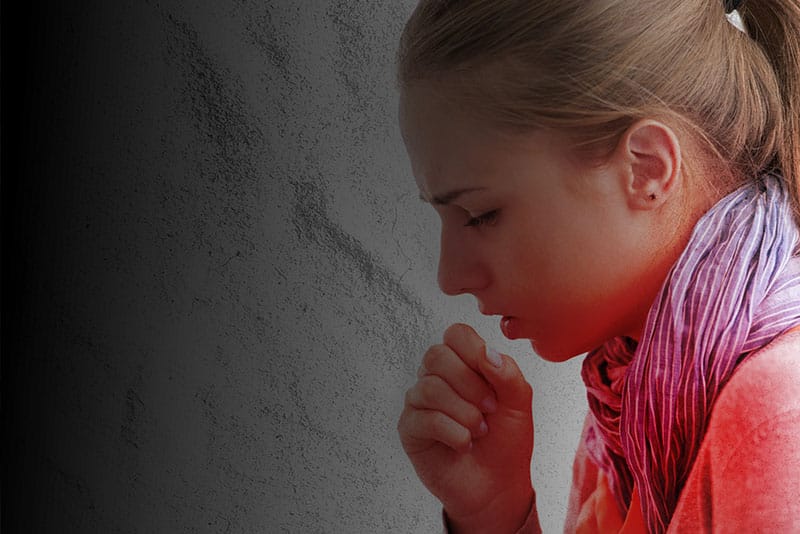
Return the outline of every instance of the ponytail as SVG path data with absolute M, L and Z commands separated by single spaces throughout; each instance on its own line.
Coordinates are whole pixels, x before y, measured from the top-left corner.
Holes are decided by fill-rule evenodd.
M 792 196 L 796 217 L 800 223 L 800 0 L 750 0 L 738 8 L 750 35 L 762 48 L 777 75 L 782 105 L 781 129 L 778 133 L 776 166 L 787 180 Z

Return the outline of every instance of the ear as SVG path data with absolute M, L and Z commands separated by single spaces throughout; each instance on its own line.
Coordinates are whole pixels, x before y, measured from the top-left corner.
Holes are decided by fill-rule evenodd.
M 636 122 L 628 128 L 620 140 L 617 149 L 617 154 L 623 166 L 623 186 L 629 208 L 637 210 L 649 210 L 660 207 L 676 189 L 675 185 L 680 177 L 681 161 L 681 149 L 679 141 L 673 130 L 663 123 L 654 120 L 647 119 Z

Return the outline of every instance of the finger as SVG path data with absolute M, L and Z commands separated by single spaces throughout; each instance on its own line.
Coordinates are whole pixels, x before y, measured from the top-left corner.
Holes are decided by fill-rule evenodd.
M 507 355 L 501 354 L 488 346 L 484 355 L 480 360 L 479 366 L 482 374 L 494 390 L 499 404 L 516 410 L 532 412 L 532 390 L 515 361 Z
M 440 344 L 430 347 L 424 357 L 418 376 L 434 375 L 440 377 L 451 386 L 456 393 L 467 401 L 477 406 L 483 413 L 494 413 L 497 404 L 494 391 L 480 374 L 469 367 L 453 349 L 446 345 Z
M 454 391 L 452 387 L 439 376 L 428 375 L 421 378 L 415 386 L 408 390 L 406 397 L 406 404 L 418 409 L 433 410 L 440 411 L 463 426 L 469 429 L 473 438 L 482 437 L 488 433 L 488 426 L 482 414 L 478 408 L 465 400 Z
M 426 449 L 434 442 L 441 443 L 458 452 L 467 452 L 472 448 L 471 434 L 468 429 L 443 413 L 435 410 L 421 410 L 408 406 L 403 412 L 398 424 L 398 428 L 404 448 L 408 454 L 414 454 Z
M 444 331 L 443 342 L 458 354 L 465 364 L 475 371 L 480 373 L 480 360 L 483 359 L 485 343 L 483 339 L 477 334 L 473 328 L 468 325 L 461 323 L 457 323 L 450 326 Z

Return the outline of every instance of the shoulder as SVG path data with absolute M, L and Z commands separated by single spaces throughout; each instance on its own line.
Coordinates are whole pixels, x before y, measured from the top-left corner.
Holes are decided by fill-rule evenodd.
M 744 417 L 752 426 L 786 411 L 800 411 L 800 338 L 800 327 L 781 335 L 768 345 L 750 355 L 743 363 L 739 365 L 728 382 L 723 388 L 712 410 L 712 420 L 728 416 L 735 417 L 740 423 Z
M 753 354 L 738 367 L 714 404 L 706 433 L 674 518 L 676 525 L 703 524 L 716 531 L 761 531 L 765 528 L 777 532 L 800 532 L 800 446 L 800 393 L 800 329 L 782 335 L 766 347 Z
M 728 450 L 758 438 L 786 439 L 785 432 L 793 432 L 795 442 L 800 441 L 800 347 L 800 329 L 793 329 L 781 335 L 768 345 L 750 355 L 734 372 L 728 383 L 724 385 L 712 409 L 705 440 Z

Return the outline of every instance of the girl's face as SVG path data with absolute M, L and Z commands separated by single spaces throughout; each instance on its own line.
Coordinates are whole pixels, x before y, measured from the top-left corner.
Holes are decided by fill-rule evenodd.
M 601 168 L 580 164 L 563 135 L 548 130 L 514 135 L 506 134 L 470 119 L 430 87 L 406 88 L 400 99 L 400 125 L 420 194 L 439 214 L 441 221 L 441 244 L 438 281 L 444 294 L 473 293 L 483 314 L 502 316 L 501 327 L 506 337 L 530 339 L 535 352 L 547 360 L 562 361 L 597 347 L 612 336 L 625 335 L 638 338 L 650 306 L 672 260 L 659 260 L 651 221 L 643 212 L 629 208 L 624 192 L 625 158 L 612 156 Z

